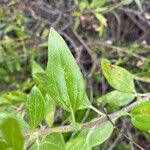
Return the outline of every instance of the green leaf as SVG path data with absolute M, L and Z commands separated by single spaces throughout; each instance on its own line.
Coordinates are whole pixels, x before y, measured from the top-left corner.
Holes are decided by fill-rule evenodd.
M 85 138 L 86 137 L 82 136 L 83 137 L 79 136 L 75 138 L 70 141 L 66 144 L 66 150 L 92 150 L 91 147 L 90 147 L 86 144 L 85 143 Z
M 65 149 L 65 144 L 62 134 L 58 133 L 52 133 L 50 134 L 38 144 L 34 144 L 30 149 L 31 150 L 50 150 L 48 149 L 53 150 L 65 150 L 66 148 Z
M 77 64 L 68 47 L 62 37 L 52 28 L 51 27 L 48 42 L 48 58 L 47 71 L 46 69 L 47 75 L 43 75 L 44 80 L 47 81 L 48 87 L 47 91 L 51 98 L 64 109 L 70 112 L 73 111 L 71 110 L 76 111 L 79 107 L 82 102 L 85 95 L 85 85 L 82 74 Z
M 116 105 L 117 106 L 123 106 L 128 104 L 135 98 L 135 94 L 131 93 L 126 93 L 115 90 L 115 91 L 110 92 L 103 96 L 98 99 L 98 102 L 104 102 Z
M 51 100 L 47 100 L 46 102 L 45 115 L 45 120 L 49 127 L 51 127 L 52 126 L 54 122 L 54 118 L 56 106 L 55 102 L 52 101 L 54 100 L 49 99 Z
M 27 95 L 24 93 L 20 91 L 10 91 L 12 92 L 7 92 L 1 96 L 0 101 L 0 105 L 6 105 L 13 104 L 17 104 L 25 102 L 27 99 Z
M 9 117 L 5 119 L 2 124 L 1 129 L 3 135 L 5 139 L 10 146 L 10 148 L 11 146 L 13 150 L 23 150 L 24 140 L 23 135 L 22 135 L 20 126 L 17 120 L 13 118 Z
M 44 99 L 39 89 L 38 89 L 35 85 L 32 89 L 30 94 L 27 100 L 27 106 L 26 104 L 27 109 L 27 113 L 29 121 L 30 126 L 32 129 L 37 127 L 39 123 L 43 120 L 45 112 L 45 104 Z
M 8 143 L 5 142 L 7 141 L 1 140 L 0 141 L 0 150 L 8 150 L 9 146 Z
M 32 63 L 32 73 L 33 79 L 34 77 L 37 81 L 35 74 L 38 73 L 44 73 L 45 72 L 43 68 L 33 60 Z
M 18 122 L 22 130 L 26 130 L 29 129 L 29 125 L 23 120 L 21 120 L 23 119 L 17 116 L 16 117 L 16 113 L 15 115 L 13 114 L 11 114 L 8 112 L 7 113 L 1 112 L 0 115 L 0 128 L 2 125 L 4 120 L 9 117 L 13 117 L 11 116 L 14 115 L 12 116 L 15 117 L 15 118 Z
M 92 2 L 90 6 L 90 8 L 95 8 L 93 9 L 99 8 L 103 6 L 107 3 L 107 0 L 92 0 Z
M 141 129 L 142 130 L 150 130 L 150 101 L 146 101 L 148 102 L 144 102 L 136 106 L 131 112 L 131 121 L 133 125 L 137 128 Z
M 132 0 L 123 0 L 120 2 L 124 5 L 128 5 L 132 3 L 134 1 Z
M 94 127 L 90 129 L 86 129 L 82 131 L 81 132 L 75 139 L 73 139 L 67 143 L 67 150 L 77 150 L 75 149 L 87 150 L 87 148 L 91 148 L 93 147 L 101 144 L 109 138 L 112 133 L 114 128 L 112 124 L 110 122 L 106 122 L 98 126 Z
M 113 65 L 106 59 L 102 59 L 101 61 L 101 65 L 103 73 L 108 82 L 113 88 L 122 92 L 131 93 L 136 93 L 135 90 L 133 78 L 132 76 L 128 71 L 121 67 L 114 65 Z
M 85 96 L 83 99 L 83 100 L 78 109 L 81 110 L 90 108 L 91 105 L 87 95 L 86 93 Z

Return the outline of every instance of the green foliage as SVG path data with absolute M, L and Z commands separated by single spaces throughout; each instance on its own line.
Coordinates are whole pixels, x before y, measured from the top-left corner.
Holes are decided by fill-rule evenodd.
M 133 125 L 138 128 L 142 130 L 150 130 L 150 101 L 146 101 L 148 102 L 140 103 L 142 104 L 138 105 L 132 110 L 131 115 L 131 120 Z
M 51 27 L 48 42 L 48 61 L 46 71 L 37 63 L 31 59 L 32 75 L 34 82 L 30 83 L 31 79 L 22 84 L 28 86 L 22 90 L 11 91 L 0 95 L 0 126 L 2 135 L 2 139 L 0 141 L 0 149 L 4 150 L 9 149 L 20 150 L 24 148 L 34 150 L 48 150 L 49 148 L 53 150 L 91 150 L 95 147 L 105 142 L 112 134 L 114 127 L 108 120 L 98 126 L 97 121 L 91 124 L 93 125 L 84 124 L 84 129 L 79 120 L 77 124 L 74 120 L 80 116 L 79 112 L 82 111 L 84 116 L 82 122 L 93 120 L 94 114 L 90 109 L 94 110 L 99 115 L 105 119 L 105 114 L 93 106 L 91 101 L 89 100 L 82 74 L 71 52 L 62 37 Z M 98 99 L 98 102 L 103 103 L 107 103 L 116 105 L 117 109 L 132 102 L 133 99 L 140 98 L 136 92 L 133 79 L 136 79 L 136 74 L 134 76 L 125 69 L 116 65 L 112 65 L 108 59 L 102 59 L 101 66 L 103 74 L 108 82 L 115 90 L 107 93 Z M 150 130 L 150 101 L 137 105 L 130 113 L 132 125 L 142 130 Z M 71 113 L 73 126 L 66 126 L 61 128 L 66 132 L 68 128 L 75 131 L 78 135 L 70 134 L 64 136 L 60 133 L 50 133 L 47 127 L 55 127 L 57 124 L 57 118 L 55 118 L 56 106 L 57 104 L 64 109 L 63 113 L 57 115 L 62 117 L 60 121 L 65 125 L 69 123 L 70 119 L 67 112 Z M 104 26 L 108 26 L 105 17 L 98 11 L 94 15 Z M 103 8 L 107 1 L 106 0 L 100 2 L 96 1 L 92 3 L 88 3 L 90 9 L 95 9 L 96 5 L 98 5 Z M 48 135 L 45 138 L 44 133 L 37 132 L 33 133 L 41 122 L 42 122 L 42 130 L 46 130 Z M 20 129 L 24 130 L 25 135 L 30 134 L 24 146 L 24 139 Z M 33 83 L 36 85 L 31 90 L 28 96 L 24 93 L 29 90 Z M 123 112 L 122 110 L 116 115 L 123 116 L 127 115 L 127 111 Z M 61 129 L 56 127 L 53 132 L 58 132 Z M 16 115 L 16 119 L 10 117 L 10 112 L 12 116 Z M 24 105 L 27 111 L 25 115 Z M 12 73 L 16 70 L 10 69 Z M 7 48 L 12 46 L 8 44 Z M 49 128 L 51 132 L 54 130 Z M 138 103 L 141 103 L 140 99 Z M 10 28 L 7 32 L 9 32 Z M 71 138 L 71 140 L 67 139 Z
M 24 140 L 23 135 L 22 135 L 20 126 L 17 120 L 13 118 L 9 117 L 5 119 L 2 124 L 1 129 L 3 135 L 9 146 L 14 150 L 23 150 Z M 7 146 L 6 145 L 6 143 L 5 145 L 3 141 L 3 147 Z
M 38 89 L 35 85 L 32 89 L 30 94 L 27 100 L 27 104 L 26 105 L 27 109 L 27 113 L 29 121 L 29 122 L 31 129 L 32 129 L 36 128 L 43 119 L 44 118 L 45 110 L 45 101 L 39 89 Z
M 121 67 L 114 65 L 111 64 L 108 60 L 104 59 L 101 60 L 101 65 L 103 73 L 105 77 L 109 83 L 113 88 L 122 92 L 131 93 L 136 93 L 135 90 L 133 78 L 131 74 L 125 69 Z
M 131 93 L 126 93 L 115 90 L 113 91 L 108 93 L 98 99 L 98 102 L 102 103 L 103 102 L 113 104 L 117 106 L 123 106 L 128 104 L 135 98 L 135 94 Z

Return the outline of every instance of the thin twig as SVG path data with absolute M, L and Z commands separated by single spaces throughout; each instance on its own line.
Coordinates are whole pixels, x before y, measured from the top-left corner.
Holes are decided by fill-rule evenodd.
M 75 127 L 72 125 L 67 125 L 65 126 L 57 127 L 53 128 L 39 129 L 38 128 L 35 132 L 38 132 L 39 136 L 45 135 L 51 133 L 58 132 L 62 133 L 67 132 L 71 132 L 76 131 Z M 111 120 L 117 119 L 117 118 L 121 116 L 121 112 L 124 111 L 128 112 L 132 110 L 134 107 L 143 102 L 145 102 L 149 100 L 150 99 L 150 95 L 146 95 L 148 96 L 144 97 L 142 101 L 138 101 L 134 102 L 128 106 L 124 108 L 117 112 L 113 113 L 112 113 L 108 115 Z M 82 126 L 82 129 L 89 129 L 96 126 L 100 125 L 106 122 L 107 120 L 108 122 L 108 118 L 105 116 L 104 116 L 100 118 L 96 118 L 94 119 L 90 122 L 84 123 L 80 126 Z M 26 136 L 28 136 L 34 132 L 30 132 L 25 131 L 24 134 Z

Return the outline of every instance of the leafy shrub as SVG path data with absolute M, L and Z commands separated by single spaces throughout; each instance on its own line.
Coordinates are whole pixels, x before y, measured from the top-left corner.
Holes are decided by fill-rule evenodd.
M 12 149 L 16 150 L 27 149 L 37 149 L 44 150 L 48 149 L 57 150 L 89 150 L 96 146 L 101 144 L 109 138 L 113 132 L 117 119 L 123 116 L 130 116 L 133 126 L 144 131 L 150 130 L 150 103 L 148 94 L 142 99 L 141 95 L 144 95 L 136 92 L 136 88 L 134 84 L 134 76 L 124 68 L 114 65 L 107 59 L 101 59 L 99 63 L 101 67 L 103 74 L 110 85 L 114 90 L 101 97 L 96 101 L 100 104 L 103 103 L 114 104 L 117 106 L 125 106 L 124 108 L 109 115 L 106 114 L 105 109 L 99 110 L 93 106 L 87 95 L 85 82 L 81 72 L 76 62 L 64 40 L 52 27 L 51 27 L 48 42 L 48 60 L 47 67 L 45 70 L 38 65 L 34 60 L 32 63 L 32 74 L 35 85 L 33 87 L 29 95 L 19 92 L 6 93 L 0 97 L 1 106 L 4 111 L 0 115 L 0 126 L 2 137 L 0 140 L 0 149 Z M 56 127 L 52 127 L 53 125 L 56 106 L 60 107 L 67 113 L 70 125 Z M 84 110 L 89 108 L 99 114 L 99 118 L 92 118 L 90 122 L 82 123 L 77 122 L 75 113 L 79 110 Z M 63 132 L 73 132 L 78 134 L 69 140 L 64 139 Z M 15 107 L 21 104 L 17 111 L 15 111 Z M 9 110 L 7 110 L 7 106 L 9 106 Z M 25 115 L 23 114 L 25 109 Z

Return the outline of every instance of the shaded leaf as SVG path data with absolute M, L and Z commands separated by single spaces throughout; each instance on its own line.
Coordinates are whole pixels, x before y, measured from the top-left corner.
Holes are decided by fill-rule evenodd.
M 123 106 L 128 104 L 135 98 L 135 94 L 131 93 L 126 93 L 115 90 L 115 91 L 110 92 L 103 96 L 98 99 L 98 102 L 104 102 L 116 105 L 117 106 Z
M 114 65 L 113 65 L 106 59 L 102 59 L 101 61 L 101 65 L 103 73 L 109 84 L 115 89 L 123 92 L 132 93 L 136 93 L 135 90 L 133 78 L 132 76 L 128 71 L 121 67 Z
M 142 8 L 141 0 L 134 0 L 141 12 L 142 12 L 143 9 Z
M 11 148 L 12 146 L 13 150 L 23 150 L 24 140 L 23 135 L 22 135 L 20 126 L 17 120 L 13 118 L 9 117 L 5 119 L 2 124 L 1 129 L 3 135 L 5 139 L 10 146 Z
M 37 127 L 39 123 L 43 120 L 45 111 L 45 104 L 44 99 L 39 89 L 38 89 L 35 85 L 32 89 L 30 94 L 27 100 L 27 106 L 26 104 L 27 109 L 27 113 L 29 121 L 30 126 L 32 129 Z

